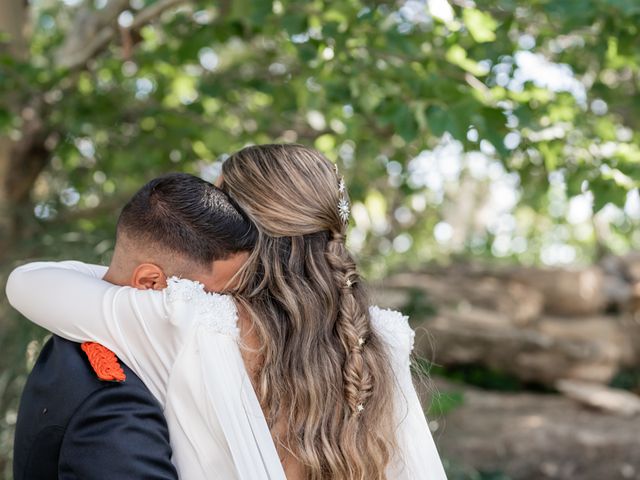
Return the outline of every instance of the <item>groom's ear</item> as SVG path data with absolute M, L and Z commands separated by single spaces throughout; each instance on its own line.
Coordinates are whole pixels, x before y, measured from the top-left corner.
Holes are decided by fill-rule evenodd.
M 167 278 L 162 269 L 157 265 L 149 263 L 144 263 L 137 266 L 132 273 L 131 286 L 138 289 L 147 290 L 145 289 L 161 290 L 167 287 Z

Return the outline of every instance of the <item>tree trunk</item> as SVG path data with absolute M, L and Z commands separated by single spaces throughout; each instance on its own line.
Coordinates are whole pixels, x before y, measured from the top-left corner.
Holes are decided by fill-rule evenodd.
M 32 185 L 46 163 L 47 153 L 44 147 L 45 133 L 39 114 L 38 99 L 30 99 L 31 105 L 23 105 L 18 95 L 3 99 L 4 105 L 14 115 L 20 117 L 22 123 L 20 133 L 13 138 L 6 135 L 0 135 L 0 265 L 12 242 L 16 240 L 28 201 Z M 28 43 L 25 35 L 28 19 L 26 0 L 5 0 L 0 3 L 0 31 L 9 34 L 10 38 L 4 46 L 2 53 L 9 55 L 18 61 L 25 61 L 28 57 Z
M 26 20 L 26 2 L 22 0 L 6 0 L 0 3 L 0 32 L 10 35 L 8 42 L 3 45 L 0 53 L 7 53 L 15 58 L 25 59 L 27 51 L 24 31 Z M 13 143 L 7 135 L 0 135 L 0 250 L 6 250 L 7 242 L 12 235 L 13 223 L 11 216 L 12 207 L 8 192 L 8 181 L 10 173 L 11 155 Z M 16 110 L 15 99 L 9 99 L 9 109 Z

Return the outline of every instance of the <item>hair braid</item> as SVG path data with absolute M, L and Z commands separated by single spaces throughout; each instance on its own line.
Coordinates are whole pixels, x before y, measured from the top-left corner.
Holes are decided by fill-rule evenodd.
M 358 414 L 371 394 L 372 386 L 372 378 L 367 364 L 363 356 L 364 343 L 370 332 L 370 324 L 367 312 L 363 310 L 362 303 L 357 300 L 363 287 L 360 282 L 355 262 L 346 249 L 343 234 L 336 232 L 327 245 L 327 260 L 333 271 L 333 277 L 340 290 L 336 329 L 342 341 L 345 351 L 345 362 L 343 370 L 345 397 L 353 415 Z

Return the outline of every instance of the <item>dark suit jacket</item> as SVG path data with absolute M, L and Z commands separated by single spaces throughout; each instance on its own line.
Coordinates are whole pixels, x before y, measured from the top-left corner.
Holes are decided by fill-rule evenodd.
M 44 347 L 33 370 L 28 379 L 21 399 L 16 429 L 14 453 L 14 480 L 119 480 L 123 479 L 176 480 L 178 476 L 171 462 L 171 451 L 167 426 L 161 407 L 139 378 L 125 365 L 121 364 L 128 378 L 122 383 L 100 381 L 96 376 L 79 344 L 54 336 Z

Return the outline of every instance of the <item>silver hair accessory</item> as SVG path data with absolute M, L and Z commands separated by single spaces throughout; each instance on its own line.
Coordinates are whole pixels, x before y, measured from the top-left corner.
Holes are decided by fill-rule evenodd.
M 343 198 L 339 200 L 338 207 L 338 211 L 341 219 L 345 224 L 349 222 L 350 210 L 350 206 L 349 201 L 344 198 Z
M 362 346 L 365 342 L 364 338 L 360 337 L 359 336 L 358 341 L 359 345 Z
M 357 411 L 360 412 L 364 410 L 364 407 L 362 403 L 361 403 L 357 405 Z
M 337 164 L 334 164 L 334 169 L 336 174 L 339 178 L 338 189 L 341 197 L 338 203 L 338 212 L 341 219 L 344 224 L 348 224 L 350 215 L 350 203 L 348 199 L 346 185 L 344 177 L 340 176 Z

